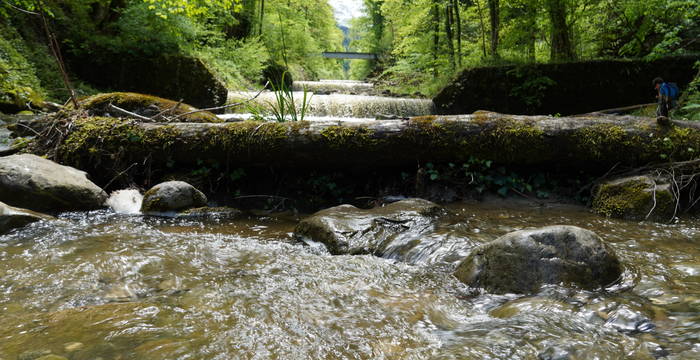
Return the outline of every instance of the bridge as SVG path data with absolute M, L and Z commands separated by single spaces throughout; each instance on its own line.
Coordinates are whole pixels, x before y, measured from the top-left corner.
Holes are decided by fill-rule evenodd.
M 343 59 L 357 59 L 378 60 L 378 55 L 370 53 L 348 52 L 322 52 L 322 56 L 326 58 Z

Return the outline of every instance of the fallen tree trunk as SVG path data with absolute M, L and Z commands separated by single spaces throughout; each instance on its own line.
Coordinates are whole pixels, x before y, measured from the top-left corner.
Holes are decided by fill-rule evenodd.
M 129 120 L 110 118 L 83 118 L 73 122 L 55 149 L 56 161 L 99 175 L 109 168 L 111 173 L 132 166 L 131 171 L 174 170 L 197 167 L 204 161 L 215 162 L 230 168 L 260 167 L 295 169 L 379 169 L 389 167 L 415 167 L 425 162 L 461 164 L 472 157 L 490 160 L 497 164 L 523 166 L 538 166 L 586 170 L 602 173 L 615 164 L 632 167 L 660 161 L 680 161 L 695 158 L 700 148 L 700 124 L 675 120 L 671 126 L 658 126 L 654 119 L 635 117 L 575 117 L 517 116 L 483 112 L 470 115 L 417 117 L 406 120 L 383 120 L 360 122 L 311 122 L 263 123 L 250 121 L 234 123 L 139 123 Z

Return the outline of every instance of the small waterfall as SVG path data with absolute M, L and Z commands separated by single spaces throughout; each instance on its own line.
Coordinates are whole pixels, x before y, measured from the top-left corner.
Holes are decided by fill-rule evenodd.
M 332 93 L 351 94 L 357 94 L 368 95 L 374 93 L 374 88 L 373 84 L 361 81 L 345 80 L 323 80 L 319 81 L 295 81 L 293 84 L 293 91 L 305 91 L 312 92 L 316 94 L 328 94 Z
M 126 189 L 122 190 L 113 191 L 105 203 L 117 213 L 124 214 L 140 214 L 140 210 L 143 198 L 139 191 L 134 189 Z
M 329 118 L 336 119 L 341 118 L 350 120 L 355 119 L 375 119 L 379 117 L 397 117 L 402 118 L 407 117 L 429 115 L 434 114 L 434 105 L 432 100 L 375 96 L 369 95 L 357 95 L 341 93 L 322 94 L 311 92 L 312 88 L 328 90 L 332 89 L 349 91 L 354 88 L 371 86 L 371 84 L 356 82 L 330 81 L 321 81 L 319 82 L 295 82 L 294 89 L 307 87 L 307 100 L 310 96 L 309 106 L 307 112 L 308 120 L 324 120 Z M 262 93 L 251 102 L 252 106 L 268 107 L 276 103 L 275 94 L 267 91 Z M 229 103 L 241 102 L 254 97 L 257 93 L 251 92 L 230 92 L 229 97 Z M 293 96 L 298 107 L 300 106 L 304 95 L 303 91 L 293 91 Z M 245 106 L 228 109 L 233 113 L 248 113 L 250 109 Z M 245 116 L 227 116 L 227 118 L 245 118 Z

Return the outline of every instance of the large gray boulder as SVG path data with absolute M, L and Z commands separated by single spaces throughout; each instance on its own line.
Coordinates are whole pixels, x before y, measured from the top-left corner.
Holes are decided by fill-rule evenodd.
M 30 154 L 20 154 L 0 158 L 0 200 L 10 205 L 44 212 L 90 210 L 103 207 L 107 194 L 99 187 L 87 179 L 86 173 L 71 167 L 60 165 L 52 161 Z
M 438 218 L 446 212 L 440 205 L 421 199 L 407 199 L 369 210 L 360 209 L 351 205 L 341 205 L 320 211 L 301 221 L 295 229 L 295 238 L 300 239 L 308 239 L 325 244 L 330 253 L 337 255 L 344 254 L 373 254 L 381 256 L 385 253 L 391 243 L 399 241 L 403 243 L 418 239 L 434 226 Z
M 145 214 L 152 214 L 173 212 L 177 212 L 206 206 L 207 202 L 206 196 L 200 191 L 188 183 L 181 181 L 168 181 L 157 185 L 153 187 L 145 193 L 140 211 Z
M 611 248 L 606 245 L 594 232 L 573 226 L 549 226 L 537 229 L 517 231 L 507 234 L 491 242 L 473 249 L 469 256 L 460 263 L 455 272 L 455 276 L 464 283 L 473 287 L 479 287 L 493 293 L 533 293 L 538 291 L 543 284 L 560 284 L 588 289 L 596 289 L 612 284 L 620 278 L 622 271 L 622 266 Z
M 0 234 L 4 234 L 13 229 L 23 227 L 31 223 L 43 220 L 50 220 L 54 219 L 53 217 L 26 209 L 16 208 L 0 202 Z

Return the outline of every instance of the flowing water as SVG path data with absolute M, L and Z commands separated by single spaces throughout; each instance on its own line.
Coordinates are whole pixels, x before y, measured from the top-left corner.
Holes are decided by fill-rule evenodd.
M 348 121 L 360 119 L 367 120 L 391 117 L 402 118 L 416 116 L 430 115 L 434 113 L 434 105 L 432 100 L 425 99 L 402 98 L 371 95 L 375 92 L 372 84 L 355 81 L 327 80 L 318 82 L 298 81 L 293 84 L 293 96 L 298 107 L 300 107 L 304 97 L 303 88 L 307 89 L 308 109 L 307 120 L 318 121 L 330 119 Z M 246 105 L 230 108 L 228 112 L 239 114 L 224 116 L 224 118 L 240 120 L 249 116 L 250 106 L 267 108 L 276 103 L 275 93 L 266 90 Z M 230 92 L 228 103 L 243 102 L 256 96 L 257 92 Z
M 625 280 L 618 287 L 598 292 L 568 290 L 554 285 L 530 296 L 482 294 L 456 281 L 447 266 L 430 265 L 429 256 L 415 255 L 413 265 L 370 256 L 332 256 L 321 246 L 294 242 L 291 234 L 298 219 L 292 213 L 235 220 L 204 220 L 145 217 L 106 211 L 62 214 L 58 221 L 37 223 L 0 237 L 0 354 L 0 359 L 32 359 L 49 352 L 72 359 L 531 359 L 700 359 L 700 227 L 695 219 L 670 225 L 601 219 L 578 207 L 487 204 L 450 205 L 454 215 L 436 227 L 423 251 L 434 254 L 435 248 L 457 243 L 467 250 L 511 231 L 536 226 L 571 224 L 594 230 L 611 244 L 626 266 Z M 120 193 L 118 203 L 131 203 L 134 193 Z
M 319 81 L 295 81 L 293 84 L 293 90 L 296 91 L 305 91 L 304 90 L 318 94 L 331 93 L 356 94 L 363 94 L 368 95 L 374 93 L 374 87 L 372 83 L 362 82 L 363 81 L 343 80 L 323 80 Z

